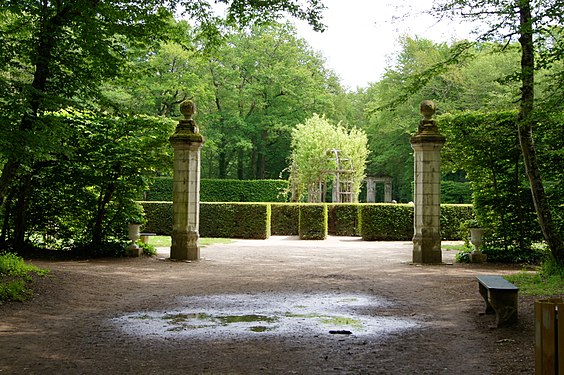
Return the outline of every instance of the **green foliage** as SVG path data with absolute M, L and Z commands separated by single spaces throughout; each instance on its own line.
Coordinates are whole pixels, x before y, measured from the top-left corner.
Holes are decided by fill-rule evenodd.
M 171 235 L 172 233 L 173 217 L 172 202 L 143 201 L 145 202 L 140 202 L 143 207 L 145 213 L 146 223 L 143 227 L 143 231 L 153 233 L 164 235 Z
M 474 211 L 472 205 L 458 205 L 442 204 L 440 210 L 441 214 L 440 218 L 441 234 L 442 240 L 459 240 L 465 238 L 468 232 L 463 229 L 463 224 L 474 217 Z
M 412 239 L 414 230 L 413 223 L 413 205 L 401 204 L 366 204 L 360 206 L 361 235 L 364 241 L 403 241 Z
M 328 212 L 326 204 L 299 204 L 299 238 L 303 240 L 323 240 L 327 238 L 328 232 Z
M 200 203 L 200 237 L 239 238 L 265 239 L 270 236 L 270 228 L 271 214 L 270 205 L 262 203 Z M 173 223 L 172 212 L 172 202 L 142 202 L 146 214 L 147 222 L 143 229 L 144 231 L 156 233 L 160 235 L 171 235 Z
M 542 277 L 539 273 L 523 272 L 515 274 L 505 276 L 506 279 L 519 287 L 519 292 L 523 295 L 529 295 L 543 297 L 547 297 L 562 296 L 562 292 L 564 289 L 564 278 L 555 276 L 547 277 Z
M 287 200 L 284 192 L 288 189 L 288 182 L 284 180 L 231 180 L 209 179 L 202 179 L 200 187 L 200 198 L 202 202 L 283 202 Z M 152 180 L 150 184 L 149 189 L 145 194 L 148 201 L 168 201 L 172 200 L 172 177 L 157 177 Z
M 31 297 L 32 293 L 27 287 L 27 285 L 32 279 L 31 274 L 36 274 L 41 276 L 46 275 L 48 271 L 25 263 L 23 259 L 15 254 L 11 253 L 0 253 L 0 303 L 7 301 L 23 301 Z
M 367 146 L 367 137 L 364 131 L 354 128 L 348 129 L 341 125 L 332 125 L 326 118 L 315 115 L 292 130 L 292 152 L 290 160 L 290 181 L 293 195 L 292 200 L 297 201 L 307 194 L 307 202 L 320 202 L 324 200 L 319 184 L 328 183 L 334 179 L 330 172 L 337 169 L 344 170 L 351 170 L 353 201 L 358 201 L 361 183 L 365 176 L 366 163 L 369 152 Z M 340 165 L 337 164 L 333 150 L 339 150 Z
M 27 196 L 27 232 L 30 240 L 37 246 L 54 248 L 91 247 L 95 249 L 104 243 L 119 242 L 125 237 L 128 223 L 137 222 L 143 217 L 142 209 L 135 201 L 145 188 L 148 178 L 158 170 L 168 167 L 171 162 L 171 154 L 167 144 L 168 135 L 172 132 L 173 124 L 170 120 L 141 116 L 119 117 L 70 109 L 43 116 L 45 124 L 64 129 L 53 142 L 53 148 L 58 147 L 57 162 L 43 164 L 31 172 L 34 183 Z
M 466 171 L 467 177 L 472 185 L 475 215 L 482 225 L 489 230 L 483 248 L 484 252 L 488 254 L 489 260 L 508 260 L 523 261 L 529 258 L 537 258 L 531 250 L 532 243 L 542 239 L 531 198 L 530 190 L 527 184 L 516 132 L 516 111 L 491 113 L 471 112 L 440 116 L 438 120 L 447 141 L 443 150 L 443 156 L 446 168 Z
M 270 236 L 271 209 L 269 204 L 259 203 L 202 203 L 200 206 L 200 236 L 205 237 L 238 238 L 265 239 Z
M 330 234 L 338 236 L 357 236 L 360 234 L 359 223 L 359 210 L 362 205 L 356 204 L 348 204 L 332 204 L 328 205 L 329 228 L 328 230 Z
M 202 237 L 247 238 L 265 238 L 264 216 L 266 211 L 271 212 L 270 229 L 272 235 L 300 235 L 300 213 L 301 208 L 306 212 L 304 225 L 311 226 L 315 236 L 323 237 L 325 232 L 341 236 L 354 236 L 359 235 L 376 240 L 411 240 L 413 236 L 413 206 L 393 204 L 299 204 L 293 203 L 271 204 L 229 203 L 200 203 L 200 233 Z M 443 239 L 460 240 L 467 236 L 467 231 L 461 232 L 460 226 L 468 217 L 472 217 L 472 205 L 441 205 L 441 229 Z M 169 236 L 172 231 L 172 202 L 141 202 L 145 212 L 147 221 L 143 230 Z M 304 234 L 309 237 L 309 227 L 303 227 Z M 360 221 L 367 220 L 366 227 Z M 322 215 L 328 215 L 325 220 Z
M 287 200 L 284 193 L 288 187 L 288 182 L 283 180 L 202 180 L 200 189 L 201 199 L 204 202 L 283 202 Z
M 506 78 L 515 72 L 519 65 L 518 47 L 512 45 L 500 46 L 494 44 L 444 43 L 435 43 L 426 39 L 404 36 L 400 41 L 402 49 L 388 67 L 381 80 L 372 84 L 362 95 L 367 118 L 361 123 L 369 138 L 369 148 L 374 151 L 369 158 L 367 168 L 368 175 L 393 177 L 393 197 L 399 202 L 412 202 L 413 161 L 410 137 L 414 133 L 421 118 L 418 112 L 420 102 L 424 99 L 433 99 L 437 104 L 439 114 L 455 110 L 480 110 L 516 108 L 514 100 L 519 91 L 516 83 Z M 448 183 L 443 186 L 442 203 L 470 203 L 460 199 L 459 192 L 448 189 L 453 186 Z
M 470 204 L 472 201 L 472 190 L 470 182 L 466 182 L 443 180 L 441 183 L 441 203 L 446 204 Z
M 202 151 L 202 176 L 206 178 L 235 179 L 276 179 L 285 168 L 290 146 L 291 128 L 315 112 L 334 113 L 334 93 L 342 90 L 335 75 L 325 67 L 323 59 L 303 40 L 297 37 L 296 30 L 291 24 L 273 23 L 258 24 L 248 29 L 226 28 L 225 42 L 207 47 L 204 54 L 197 52 L 186 52 L 184 46 L 161 48 L 156 51 L 147 53 L 147 57 L 139 60 L 139 65 L 151 70 L 134 84 L 139 88 L 141 101 L 145 101 L 143 92 L 157 76 L 164 79 L 182 77 L 178 82 L 172 82 L 165 91 L 159 90 L 161 83 L 155 85 L 153 91 L 159 102 L 169 103 L 167 111 L 174 114 L 176 105 L 182 98 L 193 96 L 198 105 L 198 122 L 207 142 Z M 181 81 L 194 76 L 198 79 L 188 86 Z M 178 63 L 185 60 L 183 55 L 191 55 L 188 63 Z M 144 107 L 157 109 L 151 102 Z M 194 42 L 193 50 L 198 52 L 199 46 Z M 161 74 L 152 74 L 155 69 Z
M 471 253 L 474 249 L 466 243 L 462 247 L 457 253 L 455 257 L 456 262 L 461 263 L 470 263 L 470 255 Z
M 271 235 L 281 235 L 294 236 L 299 234 L 299 230 L 298 226 L 299 220 L 299 204 L 285 203 L 287 204 L 272 204 L 271 207 L 272 216 L 271 225 Z
M 137 240 L 137 245 L 142 249 L 143 253 L 144 254 L 148 256 L 153 256 L 157 255 L 157 251 L 154 245 L 153 245 L 149 243 L 143 243 L 145 242 L 139 240 L 138 242 Z
M 551 255 L 547 255 L 544 259 L 539 272 L 541 276 L 546 278 L 554 276 L 559 278 L 564 281 L 564 265 L 558 263 Z M 564 289 L 561 290 L 564 291 Z
M 0 253 L 0 275 L 2 276 L 25 277 L 29 277 L 29 273 L 34 273 L 40 275 L 45 275 L 48 271 L 44 270 L 32 265 L 26 264 L 24 260 L 19 256 L 13 253 Z

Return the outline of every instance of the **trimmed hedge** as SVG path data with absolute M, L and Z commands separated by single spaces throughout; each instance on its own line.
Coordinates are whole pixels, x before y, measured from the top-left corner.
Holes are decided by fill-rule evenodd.
M 280 204 L 258 203 L 204 203 L 200 204 L 200 236 L 205 237 L 250 238 L 268 238 L 271 230 L 273 235 L 300 235 L 300 238 L 325 239 L 331 226 L 331 234 L 342 236 L 360 235 L 366 240 L 390 240 L 411 241 L 413 236 L 413 205 L 380 203 L 372 204 L 298 204 L 292 203 Z M 443 240 L 462 240 L 468 234 L 460 232 L 461 224 L 473 217 L 472 205 L 441 205 L 441 231 Z M 143 230 L 169 236 L 172 231 L 172 202 L 141 202 L 144 209 L 147 222 Z
M 328 212 L 326 204 L 299 204 L 299 238 L 303 240 L 323 240 L 327 238 L 328 230 Z
M 441 206 L 440 227 L 441 225 L 441 236 L 442 240 L 461 240 L 468 236 L 468 233 L 462 232 L 462 228 L 461 225 L 468 220 L 474 218 L 473 206 L 469 204 L 446 204 Z
M 271 216 L 270 205 L 266 204 L 242 203 L 200 203 L 200 223 L 199 232 L 201 237 L 243 238 L 254 239 L 267 239 L 270 235 L 270 224 Z M 141 203 L 144 209 L 147 222 L 143 227 L 143 231 L 156 233 L 160 235 L 171 235 L 173 223 L 172 210 L 172 202 L 149 202 L 145 201 Z
M 393 204 L 377 203 L 375 204 L 364 204 L 360 206 L 361 236 L 365 241 L 400 241 L 411 240 L 413 236 L 414 230 L 413 224 L 414 206 L 406 204 Z
M 146 223 L 143 227 L 142 231 L 145 232 L 156 233 L 160 235 L 171 235 L 172 233 L 173 214 L 172 209 L 172 202 L 166 201 L 144 201 L 139 203 L 142 205 L 145 215 Z
M 330 204 L 328 207 L 328 230 L 331 235 L 342 236 L 356 236 L 360 234 L 359 221 L 359 210 L 361 206 L 360 204 L 351 204 L 345 203 L 343 204 Z
M 299 218 L 299 205 L 292 203 L 282 203 L 278 204 L 271 204 L 271 235 L 278 235 L 295 236 L 299 234 L 298 226 Z
M 287 196 L 284 192 L 288 190 L 288 181 L 284 180 L 236 180 L 214 179 L 202 179 L 200 183 L 200 196 L 201 202 L 287 202 Z M 172 177 L 157 177 L 151 182 L 149 190 L 145 194 L 145 201 L 168 201 L 172 200 Z
M 238 238 L 257 239 L 265 239 L 270 236 L 271 218 L 271 208 L 269 204 L 261 203 L 201 203 L 200 210 L 200 236 L 205 237 Z

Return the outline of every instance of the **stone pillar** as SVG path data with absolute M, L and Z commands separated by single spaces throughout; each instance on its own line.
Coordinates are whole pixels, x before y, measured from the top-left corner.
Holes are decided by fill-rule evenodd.
M 366 189 L 366 202 L 369 203 L 375 203 L 376 201 L 376 184 L 375 179 L 371 177 L 366 177 L 365 180 L 367 186 Z
M 180 103 L 180 110 L 185 118 L 179 121 L 174 134 L 169 138 L 174 150 L 173 181 L 173 220 L 172 243 L 170 254 L 170 259 L 181 260 L 196 260 L 200 259 L 199 234 L 200 177 L 200 150 L 204 140 L 198 129 L 196 122 L 191 118 L 195 112 L 195 104 L 188 100 Z
M 410 140 L 414 155 L 414 197 L 415 209 L 414 216 L 413 263 L 442 263 L 440 228 L 440 151 L 445 142 L 445 138 L 439 133 L 436 123 L 432 118 L 435 112 L 435 105 L 433 101 L 426 100 L 421 103 L 420 110 L 424 118 L 421 122 L 417 132 Z
M 384 183 L 384 202 L 388 203 L 392 202 L 392 180 L 391 178 L 387 178 Z

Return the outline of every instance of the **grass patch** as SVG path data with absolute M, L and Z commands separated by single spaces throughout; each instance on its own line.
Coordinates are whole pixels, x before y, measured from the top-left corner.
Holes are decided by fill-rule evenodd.
M 564 266 L 557 264 L 553 258 L 549 256 L 537 270 L 536 272 L 526 272 L 524 271 L 517 274 L 506 276 L 505 278 L 520 288 L 520 292 L 525 295 L 540 296 L 564 296 Z
M 149 244 L 155 247 L 171 247 L 171 236 L 150 236 L 149 239 Z M 205 246 L 215 244 L 227 244 L 233 242 L 233 240 L 225 238 L 200 238 L 200 246 Z
M 451 251 L 460 251 L 466 248 L 465 244 L 447 245 L 443 245 L 445 244 L 441 245 L 442 250 Z
M 32 292 L 26 285 L 32 281 L 32 275 L 37 275 L 42 276 L 46 275 L 48 271 L 25 263 L 23 259 L 15 254 L 11 253 L 2 253 L 0 256 L 0 303 L 7 301 L 23 301 L 31 297 Z
M 519 292 L 525 295 L 540 296 L 552 296 L 564 294 L 564 278 L 558 275 L 544 276 L 537 272 L 521 272 L 517 274 L 505 276 L 506 279 L 519 287 Z

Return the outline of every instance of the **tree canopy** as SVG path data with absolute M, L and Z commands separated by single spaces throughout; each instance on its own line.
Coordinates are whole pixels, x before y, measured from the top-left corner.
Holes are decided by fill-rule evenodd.
M 339 183 L 334 179 L 340 171 L 343 179 L 348 178 L 352 182 L 351 190 L 353 197 L 352 201 L 357 202 L 361 183 L 365 176 L 365 165 L 369 153 L 366 134 L 361 130 L 355 128 L 349 129 L 340 124 L 332 125 L 327 119 L 316 114 L 303 123 L 296 126 L 292 132 L 292 153 L 290 159 L 290 177 L 293 199 L 298 200 L 307 195 L 307 202 L 321 202 L 325 201 L 323 185 L 330 183 Z

